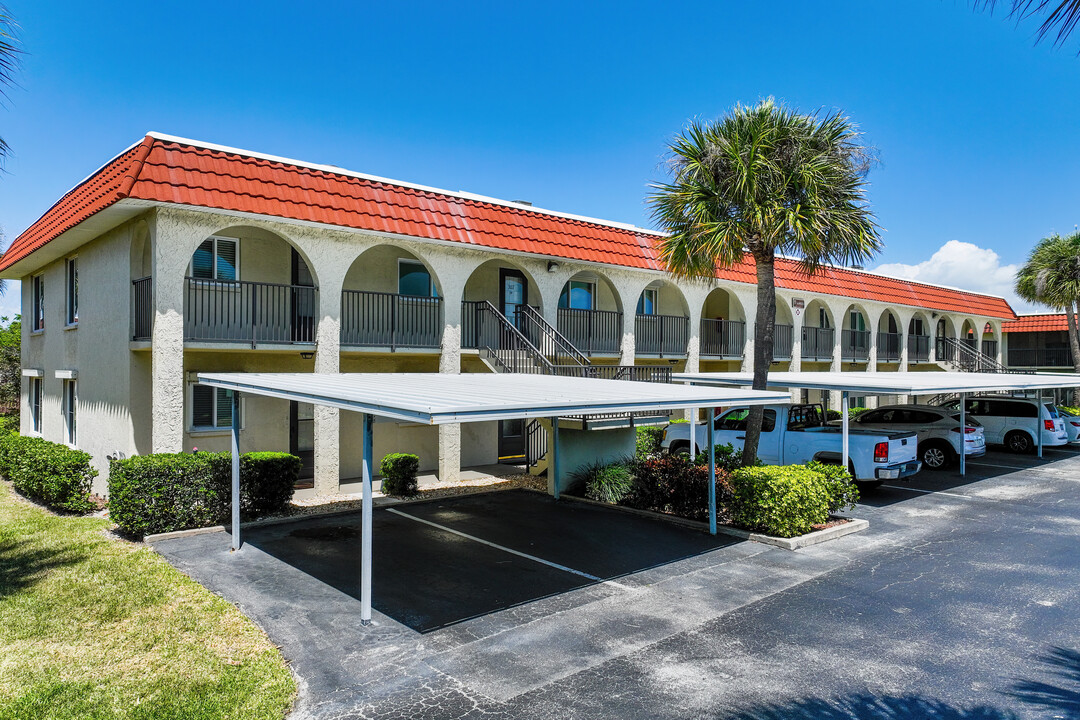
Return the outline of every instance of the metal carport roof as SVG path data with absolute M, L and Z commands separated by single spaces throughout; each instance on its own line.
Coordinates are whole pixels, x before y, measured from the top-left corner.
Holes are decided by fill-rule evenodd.
M 659 383 L 523 374 L 364 373 L 360 374 L 294 373 L 199 373 L 199 383 L 233 391 L 232 466 L 232 548 L 240 548 L 239 471 L 240 396 L 246 393 L 338 408 L 363 413 L 363 482 L 361 576 L 361 624 L 371 623 L 372 496 L 372 416 L 432 424 L 457 423 L 543 417 L 553 417 L 551 471 L 559 488 L 558 417 L 569 415 L 646 412 L 652 410 L 675 410 L 738 404 L 789 404 L 789 394 L 727 387 L 697 387 Z M 710 528 L 715 534 L 716 514 L 714 484 L 709 485 Z

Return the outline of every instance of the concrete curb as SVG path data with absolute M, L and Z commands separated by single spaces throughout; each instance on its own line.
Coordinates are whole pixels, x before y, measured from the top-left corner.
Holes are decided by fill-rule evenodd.
M 850 519 L 847 523 L 813 532 L 794 538 L 783 538 L 756 533 L 725 525 L 718 524 L 717 533 L 755 542 L 771 545 L 792 551 L 842 537 L 857 532 L 865 530 L 869 527 L 869 521 L 861 519 Z M 708 532 L 708 523 L 656 512 L 595 501 L 576 496 L 564 495 L 562 496 L 574 501 L 661 520 L 706 532 Z

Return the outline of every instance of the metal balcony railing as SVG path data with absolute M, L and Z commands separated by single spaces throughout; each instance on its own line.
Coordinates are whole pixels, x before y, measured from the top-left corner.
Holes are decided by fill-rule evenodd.
M 341 320 L 340 341 L 342 346 L 357 346 L 388 347 L 392 353 L 399 348 L 440 348 L 443 329 L 443 300 L 437 297 L 412 296 L 378 292 L 344 290 L 341 297 Z
M 727 320 L 701 319 L 700 354 L 706 356 L 739 359 L 743 356 L 746 339 L 746 323 Z
M 802 327 L 801 357 L 803 360 L 826 361 L 831 361 L 835 342 L 835 331 L 831 328 Z
M 689 318 L 684 316 L 656 315 L 637 315 L 635 319 L 635 347 L 637 355 L 686 356 L 689 337 Z
M 898 333 L 878 332 L 877 337 L 877 362 L 900 362 L 902 353 L 902 335 Z
M 601 354 L 618 354 L 621 349 L 622 327 L 622 313 L 614 311 L 588 310 L 565 308 L 558 308 L 557 313 L 557 331 L 571 344 L 586 355 Z
M 152 277 L 145 277 L 132 281 L 132 307 L 133 317 L 132 336 L 133 340 L 151 340 L 153 328 L 153 310 Z
M 1010 367 L 1029 367 L 1033 368 L 1042 367 L 1072 367 L 1073 363 L 1070 348 L 1017 348 L 1009 347 L 1007 354 L 1007 362 Z
M 907 335 L 908 351 L 908 363 L 920 363 L 929 361 L 930 354 L 931 340 L 930 336 L 911 334 Z
M 998 342 L 994 340 L 983 340 L 981 343 L 981 352 L 985 355 L 996 359 L 998 348 Z
M 866 362 L 869 357 L 869 353 L 871 333 L 868 331 L 845 329 L 841 331 L 841 360 L 847 362 Z
M 185 281 L 184 314 L 184 336 L 186 341 L 239 342 L 250 343 L 254 348 L 258 343 L 311 344 L 315 343 L 315 335 L 318 287 L 257 282 L 208 280 L 188 277 Z

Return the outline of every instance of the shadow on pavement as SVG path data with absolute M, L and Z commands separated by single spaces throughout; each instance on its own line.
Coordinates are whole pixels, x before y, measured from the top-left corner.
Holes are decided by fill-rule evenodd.
M 818 698 L 796 699 L 788 702 L 764 705 L 728 716 L 728 720 L 909 720 L 924 718 L 938 720 L 1018 720 L 1018 716 L 1011 711 L 983 705 L 966 708 L 954 706 L 945 702 L 916 695 L 894 696 L 879 696 L 868 694 L 857 694 L 832 699 Z
M 1019 680 L 1006 694 L 1029 704 L 1061 712 L 1057 717 L 1080 718 L 1080 652 L 1060 647 L 1054 647 L 1036 659 L 1050 667 L 1052 675 L 1060 680 L 1061 684 L 1032 680 Z

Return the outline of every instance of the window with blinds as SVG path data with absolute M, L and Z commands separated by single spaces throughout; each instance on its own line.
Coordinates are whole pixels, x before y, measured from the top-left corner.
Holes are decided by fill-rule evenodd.
M 192 278 L 208 280 L 229 281 L 235 281 L 239 279 L 238 266 L 238 240 L 229 238 L 211 237 L 201 243 L 192 256 L 191 266 L 189 271 Z
M 31 378 L 29 386 L 29 395 L 32 432 L 41 433 L 42 403 L 42 378 Z
M 218 388 L 194 384 L 191 391 L 192 403 L 192 430 L 232 428 L 232 391 Z

